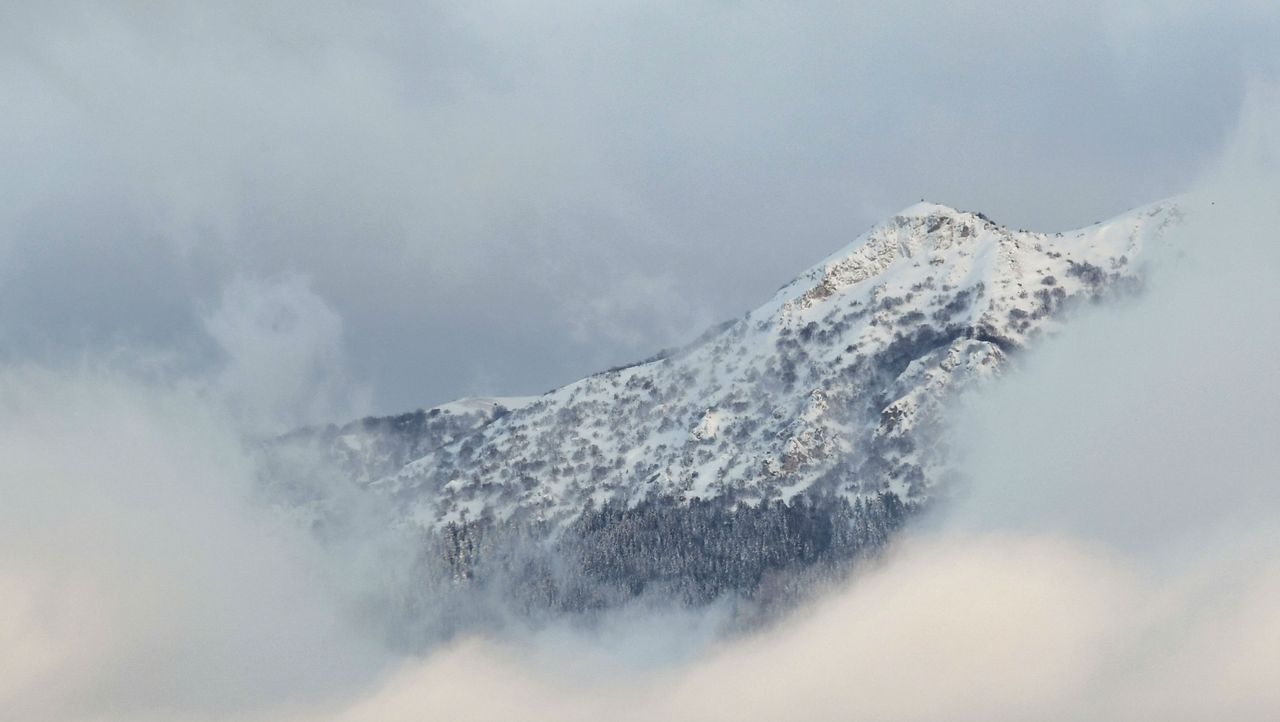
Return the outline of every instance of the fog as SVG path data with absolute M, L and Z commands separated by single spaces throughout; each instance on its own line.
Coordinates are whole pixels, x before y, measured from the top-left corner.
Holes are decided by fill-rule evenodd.
M 1243 78 L 1273 71 L 1276 14 L 1269 3 L 1239 3 L 1210 14 L 1179 4 L 1021 10 L 987 21 L 924 2 L 889 20 L 868 9 L 801 15 L 768 7 L 539 12 L 394 7 L 406 30 L 335 5 L 233 4 L 230 11 L 162 10 L 147 4 L 0 4 L 0 89 L 5 167 L 0 221 L 0 710 L 32 722 L 122 720 L 354 722 L 435 719 L 1271 720 L 1280 715 L 1280 450 L 1279 286 L 1280 108 L 1275 89 Z M 419 657 L 391 651 L 371 592 L 398 570 L 382 536 L 337 556 L 261 502 L 251 442 L 265 432 L 473 391 L 527 392 L 677 336 L 768 295 L 778 266 L 799 268 L 919 194 L 1028 225 L 1069 226 L 1187 188 L 1188 223 L 1155 252 L 1142 295 L 1087 311 L 956 412 L 953 434 L 965 483 L 874 566 L 762 633 L 715 642 L 708 617 L 618 615 L 594 633 L 560 627 L 512 639 L 468 637 Z M 1042 24 L 1064 28 L 1046 49 Z
M 2 705 L 14 719 L 161 719 L 167 709 L 228 712 L 297 696 L 321 700 L 368 679 L 379 668 L 376 648 L 346 611 L 337 585 L 328 580 L 317 551 L 300 531 L 258 508 L 252 498 L 253 469 L 231 427 L 196 390 L 135 382 L 116 371 L 92 368 L 63 373 L 10 367 L 0 374 L 0 451 L 3 457 L 3 508 L 0 512 L 0 598 L 3 602 Z

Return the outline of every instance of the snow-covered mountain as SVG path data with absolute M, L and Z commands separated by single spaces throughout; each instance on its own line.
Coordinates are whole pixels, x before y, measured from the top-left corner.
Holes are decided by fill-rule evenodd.
M 864 496 L 890 489 L 906 500 L 929 496 L 945 468 L 945 459 L 928 443 L 940 420 L 943 402 L 972 383 L 999 374 L 1008 355 L 1056 327 L 1065 308 L 1077 301 L 1097 298 L 1136 282 L 1135 264 L 1145 243 L 1181 217 L 1174 203 L 1159 203 L 1078 231 L 1050 234 L 1010 230 L 979 215 L 924 202 L 899 212 L 783 286 L 770 301 L 740 319 L 713 329 L 688 347 L 636 365 L 600 373 L 533 399 L 458 402 L 427 412 L 427 417 L 462 421 L 452 435 L 413 439 L 422 454 L 365 460 L 358 468 L 386 472 L 371 488 L 398 498 L 416 522 L 427 527 L 488 514 L 501 518 L 523 511 L 559 521 L 573 516 L 588 499 L 637 501 L 650 494 L 731 499 L 753 505 L 763 499 L 786 499 L 805 490 Z M 338 437 L 340 453 L 362 453 L 369 437 L 349 434 Z
M 1183 217 L 1177 204 L 1167 200 L 1079 230 L 1047 234 L 1008 229 L 981 215 L 929 203 L 913 205 L 870 229 L 778 290 L 772 299 L 739 319 L 717 326 L 690 345 L 629 366 L 596 374 L 538 397 L 465 400 L 413 414 L 294 434 L 277 445 L 320 449 L 327 464 L 353 486 L 386 502 L 398 523 L 430 533 L 451 533 L 445 554 L 455 569 L 470 562 L 474 540 L 458 540 L 456 530 L 515 524 L 536 525 L 548 539 L 576 524 L 578 536 L 626 521 L 616 516 L 581 518 L 601 508 L 626 510 L 657 500 L 676 510 L 784 508 L 798 498 L 841 500 L 854 516 L 887 495 L 910 506 L 945 490 L 947 459 L 941 432 L 949 399 L 1002 373 L 1011 356 L 1059 326 L 1069 308 L 1138 286 L 1142 250 Z M 844 522 L 824 522 L 821 544 L 828 544 Z M 758 584 L 761 572 L 753 567 L 748 584 Z M 307 500 L 323 508 L 323 494 Z M 631 570 L 634 559 L 617 562 Z

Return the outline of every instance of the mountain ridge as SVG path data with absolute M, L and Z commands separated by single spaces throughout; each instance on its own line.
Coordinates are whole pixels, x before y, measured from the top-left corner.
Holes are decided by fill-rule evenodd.
M 445 639 L 459 631 L 578 618 L 635 603 L 687 606 L 727 603 L 731 628 L 752 627 L 877 554 L 916 513 L 952 491 L 947 410 L 956 399 L 1002 375 L 1021 351 L 1062 326 L 1072 308 L 1141 288 L 1143 250 L 1184 217 L 1180 204 L 1164 200 L 1079 230 L 1049 234 L 1010 230 L 979 214 L 922 202 L 891 216 L 785 284 L 759 307 L 712 328 L 689 345 L 580 379 L 535 397 L 462 399 L 430 409 L 295 432 L 262 445 L 265 492 L 342 557 L 363 556 L 372 537 L 390 545 L 379 566 L 396 570 L 376 604 L 397 610 L 391 636 L 413 647 Z
M 859 498 L 890 490 L 906 500 L 924 501 L 936 488 L 945 466 L 945 455 L 923 442 L 939 433 L 945 402 L 974 383 L 1000 374 L 1009 356 L 1058 327 L 1068 306 L 1119 292 L 1140 282 L 1135 262 L 1147 242 L 1181 220 L 1183 211 L 1174 201 L 1160 201 L 1082 229 L 1049 234 L 1010 230 L 983 215 L 929 202 L 913 203 L 796 276 L 759 307 L 710 329 L 690 344 L 580 379 L 539 396 L 455 401 L 421 413 L 450 433 L 424 432 L 381 460 L 356 461 L 367 442 L 351 431 L 329 435 L 338 462 L 356 470 L 354 481 L 394 500 L 408 523 L 431 529 L 488 515 L 500 519 L 525 514 L 566 523 L 586 504 L 612 500 L 632 504 L 654 494 L 752 504 L 768 499 L 784 501 L 803 491 Z

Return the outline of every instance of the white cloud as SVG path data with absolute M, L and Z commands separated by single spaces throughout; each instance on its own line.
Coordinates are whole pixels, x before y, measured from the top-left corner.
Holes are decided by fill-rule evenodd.
M 1116 560 L 1106 550 L 1048 535 L 992 535 L 938 537 L 903 547 L 885 565 L 792 622 L 752 639 L 731 643 L 686 667 L 587 683 L 523 661 L 517 649 L 472 640 L 423 662 L 408 664 L 379 691 L 338 714 L 314 710 L 298 719 L 364 722 L 443 718 L 462 720 L 774 720 L 778 719 L 835 720 L 1193 720 L 1217 713 L 1238 720 L 1267 720 L 1280 708 L 1280 696 L 1269 682 L 1280 669 L 1280 621 L 1272 603 L 1280 577 L 1274 558 L 1236 575 L 1221 567 L 1189 570 L 1170 580 Z
M 266 282 L 235 278 L 224 288 L 220 305 L 204 319 L 204 328 L 224 355 L 215 385 L 217 397 L 224 400 L 238 417 L 241 426 L 251 431 L 280 433 L 302 425 L 347 420 L 360 412 L 359 391 L 346 371 L 342 319 L 311 288 L 307 279 L 292 274 Z
M 140 384 L 116 372 L 92 370 L 64 373 L 18 368 L 0 369 L 0 538 L 0 606 L 5 612 L 2 629 L 0 707 L 19 719 L 149 719 L 165 711 L 227 714 L 300 697 L 322 699 L 350 688 L 379 669 L 376 648 L 346 620 L 344 599 L 327 579 L 323 557 L 303 533 L 260 507 L 253 496 L 253 467 L 239 445 L 239 433 L 192 388 Z

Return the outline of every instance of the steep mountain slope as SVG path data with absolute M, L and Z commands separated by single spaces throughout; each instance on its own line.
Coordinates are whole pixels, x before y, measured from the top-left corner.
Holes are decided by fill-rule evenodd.
M 422 540 L 412 594 L 417 615 L 435 616 L 433 634 L 519 615 L 608 608 L 648 594 L 701 605 L 731 592 L 756 602 L 795 595 L 806 579 L 840 574 L 855 559 L 879 548 L 917 505 L 946 491 L 945 413 L 949 400 L 1006 369 L 1010 356 L 1059 326 L 1070 307 L 1138 287 L 1142 249 L 1183 216 L 1176 203 L 1162 201 L 1079 231 L 1049 234 L 1010 230 L 980 215 L 923 202 L 901 211 L 783 286 L 767 303 L 737 320 L 720 325 L 683 349 L 589 377 L 534 398 L 464 400 L 423 412 L 295 433 L 267 447 L 273 486 L 320 529 L 343 528 L 351 508 L 374 500 L 382 524 L 410 531 Z
M 728 500 L 754 505 L 765 499 L 786 500 L 803 491 L 866 497 L 887 489 L 910 501 L 928 497 L 945 467 L 945 459 L 929 441 L 942 419 L 942 403 L 972 383 L 999 373 L 1008 355 L 1056 326 L 1062 311 L 1074 302 L 1097 298 L 1135 282 L 1134 261 L 1147 241 L 1181 216 L 1173 203 L 1157 204 L 1080 231 L 1048 235 L 1006 229 L 979 215 L 925 203 L 905 209 L 787 284 L 766 304 L 674 354 L 634 366 L 598 374 L 546 394 L 452 442 L 440 444 L 372 486 L 397 498 L 418 524 L 429 527 L 489 514 L 501 519 L 519 513 L 560 521 L 571 519 L 588 500 L 636 502 L 651 495 Z

